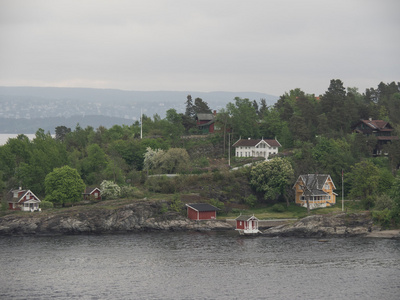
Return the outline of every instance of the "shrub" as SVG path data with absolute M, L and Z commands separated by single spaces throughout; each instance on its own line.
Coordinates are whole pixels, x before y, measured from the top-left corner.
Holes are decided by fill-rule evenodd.
M 102 190 L 102 195 L 104 198 L 111 199 L 115 199 L 119 197 L 121 192 L 121 188 L 116 184 L 111 181 L 103 180 L 104 181 L 100 184 L 101 192 Z
M 175 211 L 180 213 L 181 211 L 182 213 L 183 204 L 180 199 L 180 195 L 179 194 L 175 194 L 173 197 L 172 201 L 170 205 L 170 208 Z
M 385 195 L 376 196 L 374 200 L 374 208 L 377 210 L 381 210 L 379 211 L 386 209 L 386 208 L 390 210 L 390 209 L 394 208 L 394 201 L 390 196 L 383 194 Z
M 209 204 L 210 204 L 220 209 L 221 210 L 223 210 L 225 205 L 224 204 L 224 203 L 216 199 L 211 199 L 209 200 Z
M 43 209 L 49 209 L 54 207 L 53 203 L 49 201 L 43 200 L 40 203 L 40 208 Z
M 381 225 L 384 229 L 387 228 L 389 228 L 394 220 L 392 218 L 393 216 L 392 211 L 386 208 L 387 209 L 385 209 L 381 211 L 374 211 L 372 214 L 374 221 Z
M 257 201 L 257 197 L 254 195 L 250 195 L 244 199 L 244 203 L 249 206 L 252 207 L 254 207 L 256 205 Z
M 285 209 L 284 205 L 280 204 L 274 204 L 271 209 L 272 209 L 272 211 L 280 213 L 285 211 Z

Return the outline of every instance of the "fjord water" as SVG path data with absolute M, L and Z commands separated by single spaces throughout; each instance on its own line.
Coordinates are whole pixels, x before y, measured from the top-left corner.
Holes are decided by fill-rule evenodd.
M 37 237 L 0 237 L 0 299 L 240 299 L 244 298 L 255 299 L 400 299 L 400 241 L 381 239 L 353 238 L 337 238 L 321 241 L 314 239 L 251 237 L 244 237 L 232 232 L 153 232 L 132 234 Z

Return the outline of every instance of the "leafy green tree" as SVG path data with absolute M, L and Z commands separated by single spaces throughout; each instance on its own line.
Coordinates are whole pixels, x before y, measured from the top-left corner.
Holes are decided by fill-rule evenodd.
M 43 195 L 45 190 L 44 180 L 47 174 L 55 168 L 60 167 L 67 164 L 67 154 L 65 145 L 53 139 L 50 133 L 45 133 L 43 129 L 38 129 L 36 133 L 35 137 L 30 145 L 30 157 L 28 162 L 22 162 L 18 171 L 18 178 L 23 185 L 35 191 L 38 195 Z
M 257 113 L 252 103 L 248 98 L 244 99 L 237 97 L 235 99 L 235 103 L 227 103 L 227 110 L 231 118 L 232 125 L 235 137 L 238 138 L 240 137 L 245 138 L 259 138 L 259 134 L 258 117 Z
M 163 173 L 172 174 L 178 173 L 183 171 L 188 168 L 190 160 L 190 158 L 186 150 L 187 149 L 179 148 L 171 148 L 163 155 L 160 158 L 160 167 Z
M 71 128 L 69 128 L 65 126 L 57 126 L 55 129 L 55 138 L 57 141 L 64 142 L 65 139 L 67 134 L 69 134 L 71 132 Z
M 200 98 L 196 98 L 194 104 L 193 111 L 194 109 L 195 114 L 202 113 L 211 113 L 211 109 L 209 108 L 208 103 L 204 101 Z
M 369 197 L 374 195 L 377 191 L 378 186 L 379 182 L 379 168 L 370 161 L 365 160 L 355 164 L 351 169 L 351 171 L 348 175 L 348 180 L 352 183 L 349 196 L 354 199 L 363 199 L 365 200 Z
M 79 174 L 76 169 L 74 169 L 68 166 L 64 166 L 59 168 L 56 168 L 45 177 L 45 184 L 46 196 L 44 200 L 63 205 L 67 203 L 72 203 L 80 201 L 85 188 L 85 185 Z
M 283 196 L 286 200 L 288 206 L 289 202 L 287 195 L 287 189 L 289 185 L 293 179 L 294 171 L 291 164 L 287 159 L 276 157 L 271 160 L 263 162 L 255 166 L 251 169 L 250 178 L 250 183 L 254 189 L 258 192 L 264 193 L 265 200 L 270 200 L 275 201 L 279 196 Z
M 188 95 L 187 97 L 186 106 L 185 115 L 190 118 L 194 120 L 196 114 L 195 109 L 191 95 Z
M 177 113 L 175 109 L 168 109 L 166 113 L 166 119 L 167 121 L 163 129 L 163 134 L 164 136 L 169 138 L 173 144 L 177 144 L 179 140 L 184 132 L 184 128 L 182 124 L 182 120 L 181 116 Z
M 97 183 L 102 176 L 102 173 L 106 168 L 108 164 L 108 160 L 107 156 L 98 144 L 89 144 L 86 151 L 88 155 L 82 161 L 82 165 L 81 169 L 83 180 L 89 185 L 93 185 L 91 184 Z
M 165 153 L 162 149 L 158 149 L 154 150 L 150 147 L 147 147 L 146 152 L 144 155 L 144 160 L 143 167 L 147 172 L 148 175 L 150 170 L 158 169 L 161 165 L 161 160 Z

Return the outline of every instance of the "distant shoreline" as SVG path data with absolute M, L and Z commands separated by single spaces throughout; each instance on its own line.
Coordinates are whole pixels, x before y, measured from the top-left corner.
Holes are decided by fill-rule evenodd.
M 0 146 L 5 145 L 7 143 L 8 139 L 12 138 L 16 138 L 16 137 L 21 134 L 7 133 L 0 133 Z M 23 134 L 26 136 L 31 140 L 33 140 L 34 137 L 35 139 L 35 134 Z M 53 135 L 52 135 L 53 137 L 55 136 Z

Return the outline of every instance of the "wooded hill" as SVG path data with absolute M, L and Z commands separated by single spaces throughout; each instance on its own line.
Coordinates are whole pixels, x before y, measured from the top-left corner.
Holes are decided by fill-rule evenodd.
M 340 79 L 331 80 L 327 91 L 322 95 L 318 96 L 295 89 L 282 95 L 274 105 L 268 105 L 264 98 L 258 101 L 238 97 L 217 112 L 215 127 L 220 129 L 213 134 L 195 138 L 188 138 L 200 133 L 195 123 L 196 114 L 212 112 L 214 108 L 209 106 L 205 99 L 188 97 L 184 104 L 185 112 L 179 113 L 174 109 L 166 110 L 166 118 L 143 116 L 142 124 L 137 121 L 131 125 L 115 125 L 110 128 L 76 127 L 57 126 L 55 140 L 43 130 L 38 128 L 35 139 L 31 141 L 22 135 L 15 139 L 10 139 L 6 145 L 0 147 L 0 187 L 4 192 L 19 186 L 30 189 L 40 196 L 45 196 L 44 178 L 55 168 L 67 165 L 76 169 L 87 186 L 98 186 L 104 180 L 112 181 L 129 191 L 143 196 L 148 192 L 179 193 L 191 185 L 195 189 L 209 190 L 208 195 L 215 201 L 225 202 L 233 200 L 239 203 L 251 202 L 248 197 L 252 195 L 259 201 L 279 202 L 284 198 L 263 199 L 249 183 L 249 172 L 241 171 L 240 175 L 228 175 L 228 151 L 231 150 L 232 163 L 238 163 L 228 142 L 232 144 L 239 138 L 276 138 L 282 145 L 279 155 L 290 161 L 294 171 L 292 182 L 288 184 L 285 193 L 290 195 L 292 185 L 299 174 L 315 173 L 330 174 L 337 187 L 341 187 L 341 176 L 343 170 L 346 198 L 359 199 L 365 202 L 365 207 L 393 208 L 400 199 L 400 177 L 398 170 L 400 163 L 400 143 L 397 139 L 386 145 L 382 152 L 388 154 L 374 157 L 373 153 L 377 137 L 353 133 L 352 125 L 363 119 L 383 120 L 391 124 L 393 135 L 400 136 L 400 84 L 394 82 L 386 84 L 382 83 L 361 93 L 355 88 L 346 88 Z M 191 179 L 191 184 L 185 187 L 175 179 L 175 186 L 168 188 L 172 184 L 163 184 L 167 179 L 148 179 L 147 174 L 165 173 L 208 174 L 207 181 Z M 163 151 L 159 160 L 149 165 L 145 165 L 145 155 L 152 152 Z M 228 194 L 234 189 L 235 196 Z M 238 183 L 232 178 L 240 178 Z M 236 183 L 242 188 L 236 189 Z M 224 178 L 231 178 L 227 183 Z

